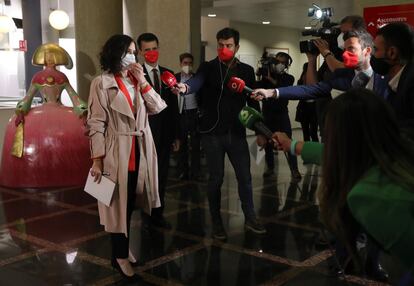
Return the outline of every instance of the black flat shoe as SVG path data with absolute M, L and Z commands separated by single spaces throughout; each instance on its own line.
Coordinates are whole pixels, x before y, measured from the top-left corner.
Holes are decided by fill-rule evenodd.
M 118 271 L 126 282 L 130 283 L 142 281 L 142 277 L 135 273 L 131 276 L 126 275 L 122 270 L 122 269 L 119 264 L 116 260 L 117 259 L 112 259 L 111 262 L 112 267 Z

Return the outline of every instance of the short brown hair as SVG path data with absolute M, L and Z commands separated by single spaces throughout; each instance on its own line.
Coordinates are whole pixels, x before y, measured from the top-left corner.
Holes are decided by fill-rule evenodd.
M 180 54 L 179 57 L 180 63 L 186 58 L 191 58 L 192 61 L 194 61 L 194 59 L 193 55 L 187 52 Z

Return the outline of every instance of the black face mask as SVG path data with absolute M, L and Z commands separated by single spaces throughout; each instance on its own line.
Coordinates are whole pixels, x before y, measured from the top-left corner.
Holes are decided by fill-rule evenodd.
M 373 55 L 371 55 L 370 64 L 374 72 L 381 75 L 387 75 L 390 70 L 392 66 L 392 65 L 386 62 L 385 59 L 386 58 L 377 58 Z

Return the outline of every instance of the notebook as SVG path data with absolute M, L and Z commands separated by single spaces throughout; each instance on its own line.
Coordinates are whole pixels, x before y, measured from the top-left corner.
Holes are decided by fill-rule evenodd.
M 115 187 L 116 184 L 105 176 L 102 176 L 101 179 L 100 183 L 94 182 L 94 177 L 89 173 L 85 187 L 84 186 L 84 191 L 96 198 L 96 199 L 104 204 L 109 207 L 110 205 L 113 194 Z

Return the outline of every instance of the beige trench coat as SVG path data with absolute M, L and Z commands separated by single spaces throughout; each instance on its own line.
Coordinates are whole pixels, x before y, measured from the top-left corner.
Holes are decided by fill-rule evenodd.
M 132 136 L 137 136 L 140 153 L 140 160 L 138 169 L 137 190 L 137 197 L 142 203 L 145 212 L 150 214 L 152 208 L 160 207 L 160 201 L 158 191 L 158 176 L 157 155 L 152 135 L 148 121 L 148 114 L 156 114 L 168 106 L 152 88 L 145 94 L 136 93 L 135 104 L 137 108 L 137 114 L 135 118 L 124 94 L 120 91 L 113 75 L 108 73 L 103 73 L 92 81 L 89 94 L 87 124 L 89 132 L 91 152 L 91 157 L 94 158 L 103 156 L 103 172 L 107 174 L 108 178 L 117 183 L 110 207 L 98 202 L 100 222 L 105 227 L 105 231 L 115 233 L 127 233 L 126 217 L 127 213 L 127 189 L 128 165 L 132 144 Z

